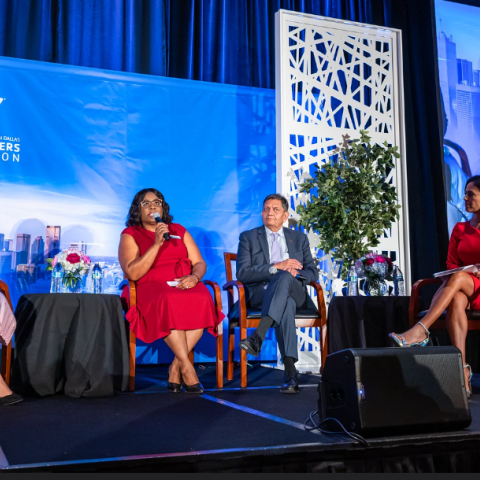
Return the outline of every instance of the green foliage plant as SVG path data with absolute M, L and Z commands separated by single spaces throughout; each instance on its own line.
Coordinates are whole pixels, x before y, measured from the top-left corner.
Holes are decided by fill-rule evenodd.
M 300 218 L 299 223 L 307 229 L 316 231 L 320 239 L 319 248 L 326 252 L 333 251 L 335 259 L 343 261 L 341 277 L 345 280 L 351 266 L 374 247 L 378 246 L 385 229 L 389 229 L 399 216 L 400 205 L 397 204 L 397 195 L 395 187 L 387 182 L 387 178 L 394 166 L 394 158 L 400 158 L 397 146 L 391 146 L 386 142 L 382 145 L 372 143 L 367 131 L 361 130 L 359 139 L 350 140 L 345 134 L 343 143 L 333 151 L 330 161 L 318 168 L 313 177 L 300 184 L 300 191 L 310 193 L 310 201 L 296 208 Z

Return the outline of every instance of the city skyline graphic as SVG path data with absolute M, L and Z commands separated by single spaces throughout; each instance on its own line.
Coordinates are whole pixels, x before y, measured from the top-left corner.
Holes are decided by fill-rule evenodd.
M 0 232 L 0 277 L 9 283 L 13 287 L 11 293 L 12 299 L 15 303 L 23 293 L 46 293 L 50 291 L 51 275 L 47 270 L 48 264 L 47 259 L 52 258 L 64 249 L 76 250 L 88 256 L 88 244 L 81 239 L 76 242 L 62 243 L 61 235 L 62 229 L 61 225 L 46 225 L 44 236 L 39 235 L 34 238 L 28 233 L 16 233 L 15 238 L 6 238 L 5 233 Z M 91 270 L 96 262 L 101 266 L 104 278 L 103 285 L 103 293 L 119 294 L 119 285 L 123 279 L 123 274 L 117 257 L 92 256 Z M 86 292 L 90 287 L 91 279 L 87 277 Z
M 435 1 L 436 16 L 439 83 L 441 92 L 443 129 L 444 133 L 444 153 L 448 223 L 450 232 L 457 222 L 466 220 L 469 216 L 465 210 L 463 201 L 465 182 L 470 176 L 480 174 L 480 39 L 478 35 L 478 25 L 480 25 L 480 8 L 439 0 Z M 473 24 L 477 27 L 472 29 Z
M 0 62 L 0 97 L 7 98 L 0 107 L 0 136 L 10 157 L 0 161 L 0 232 L 3 236 L 2 268 L 10 271 L 0 277 L 9 285 L 14 309 L 21 294 L 47 293 L 50 289 L 50 274 L 42 262 L 47 242 L 47 226 L 60 226 L 59 249 L 84 241 L 89 258 L 103 266 L 106 293 L 121 293 L 115 286 L 123 280 L 117 257 L 120 238 L 132 200 L 139 190 L 151 187 L 160 190 L 170 206 L 174 221 L 185 227 L 195 240 L 208 267 L 208 276 L 221 284 L 225 281 L 223 253 L 237 248 L 239 233 L 259 225 L 262 200 L 275 189 L 275 94 L 272 90 L 112 71 L 14 58 L 1 57 Z M 17 263 L 17 235 L 19 235 L 19 261 L 28 263 Z M 18 161 L 12 155 L 18 150 Z

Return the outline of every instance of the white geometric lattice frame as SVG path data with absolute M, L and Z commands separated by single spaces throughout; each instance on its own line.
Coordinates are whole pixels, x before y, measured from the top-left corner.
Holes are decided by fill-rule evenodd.
M 316 167 L 328 161 L 331 150 L 343 141 L 345 135 L 357 139 L 360 128 L 367 130 L 372 140 L 378 143 L 388 142 L 398 146 L 401 157 L 396 162 L 388 180 L 397 187 L 398 201 L 401 206 L 399 220 L 385 233 L 377 250 L 396 253 L 396 261 L 404 273 L 406 294 L 409 295 L 411 283 L 409 243 L 407 182 L 405 156 L 405 137 L 401 37 L 401 31 L 329 18 L 281 10 L 276 13 L 276 62 L 277 190 L 290 199 L 290 213 L 289 226 L 294 228 L 299 216 L 294 212 L 297 205 L 306 203 L 308 196 L 299 192 L 299 184 L 306 179 Z M 314 258 L 319 259 L 320 280 L 325 293 L 327 306 L 332 296 L 332 280 L 338 278 L 339 265 L 331 255 L 317 250 L 318 236 L 313 232 L 308 232 Z

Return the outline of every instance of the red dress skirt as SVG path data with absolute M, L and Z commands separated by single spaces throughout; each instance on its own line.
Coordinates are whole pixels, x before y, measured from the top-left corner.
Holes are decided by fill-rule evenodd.
M 447 262 L 447 269 L 454 269 L 463 266 L 480 263 L 480 230 L 475 228 L 468 222 L 460 222 L 456 224 L 452 231 L 449 244 Z M 470 274 L 472 278 L 474 287 L 474 292 L 470 299 L 470 308 L 476 310 L 480 310 L 480 279 L 474 275 Z
M 169 335 L 172 330 L 185 330 L 206 329 L 216 337 L 218 324 L 223 320 L 224 315 L 220 310 L 216 309 L 209 291 L 201 281 L 193 288 L 185 290 L 180 290 L 170 286 L 166 282 L 191 274 L 192 267 L 188 255 L 187 249 L 183 241 L 186 230 L 182 225 L 172 223 L 168 226 L 170 234 L 180 237 L 165 241 L 161 247 L 150 269 L 137 283 L 136 288 L 137 292 L 136 305 L 128 310 L 126 317 L 130 324 L 130 328 L 140 340 L 149 343 Z M 153 245 L 156 234 L 140 226 L 134 226 L 125 228 L 122 233 L 132 236 L 139 247 L 141 256 Z

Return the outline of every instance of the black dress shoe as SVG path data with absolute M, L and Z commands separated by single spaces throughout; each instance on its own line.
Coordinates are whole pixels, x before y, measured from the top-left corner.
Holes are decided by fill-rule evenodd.
M 298 370 L 290 370 L 285 372 L 283 384 L 281 385 L 280 392 L 286 394 L 295 394 L 299 393 L 298 378 Z
M 0 397 L 0 406 L 5 406 L 14 404 L 23 401 L 23 398 L 19 395 L 12 392 L 12 394 L 2 397 Z
M 172 382 L 168 382 L 167 387 L 167 388 L 170 392 L 177 393 L 181 391 L 182 389 L 182 385 L 177 383 Z
M 201 383 L 191 385 L 183 384 L 186 393 L 202 394 L 204 391 L 204 389 Z
M 243 340 L 239 341 L 239 347 L 244 350 L 248 353 L 256 357 L 259 355 L 263 341 L 259 334 L 255 330 L 250 336 Z

